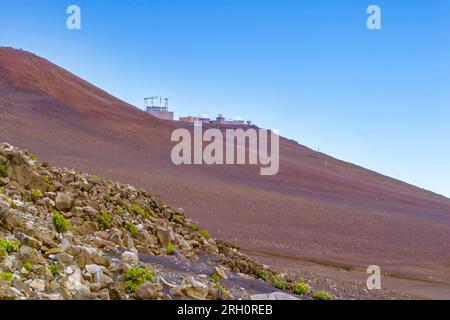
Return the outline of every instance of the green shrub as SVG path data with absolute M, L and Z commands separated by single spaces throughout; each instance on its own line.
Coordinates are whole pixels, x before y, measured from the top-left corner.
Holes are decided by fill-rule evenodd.
M 127 289 L 134 292 L 141 285 L 146 282 L 154 282 L 155 279 L 152 271 L 146 268 L 138 267 L 134 267 L 132 268 L 131 268 L 125 272 L 125 284 Z
M 32 198 L 35 200 L 39 199 L 43 197 L 43 195 L 42 191 L 37 189 L 33 189 L 31 192 L 32 194 Z
M 12 241 L 5 239 L 0 239 L 0 256 L 5 256 L 13 252 L 14 252 L 18 251 L 20 243 L 19 241 Z
M 167 245 L 166 250 L 168 255 L 173 255 L 175 253 L 175 249 L 172 243 L 170 241 Z
M 0 194 L 5 194 L 5 190 L 4 187 L 0 187 Z
M 58 274 L 59 274 L 58 266 L 56 262 L 52 262 L 54 263 L 49 264 L 49 268 L 51 272 L 54 277 Z
M 149 213 L 140 206 L 136 204 L 134 204 L 128 207 L 128 211 L 132 214 L 139 215 L 143 216 L 145 218 L 149 218 L 150 217 Z
M 173 215 L 171 218 L 172 221 L 179 224 L 182 224 L 184 220 L 184 217 L 181 215 Z
M 213 285 L 213 287 L 217 288 L 222 294 L 225 297 L 229 297 L 229 292 L 227 288 L 226 288 L 218 282 L 215 282 Z
M 281 276 L 276 276 L 273 282 L 273 286 L 278 289 L 282 290 L 286 290 L 287 285 L 286 284 L 285 279 Z
M 0 164 L 0 177 L 3 178 L 7 178 L 8 176 L 8 171 L 6 165 L 2 164 Z
M 29 262 L 27 262 L 23 264 L 22 267 L 29 272 L 32 271 L 33 267 L 33 265 Z
M 125 229 L 129 231 L 133 236 L 137 236 L 138 234 L 138 230 L 137 226 L 130 222 L 129 222 L 125 225 Z
M 213 271 L 210 278 L 211 278 L 211 280 L 216 282 L 220 280 L 221 278 L 219 274 L 218 274 L 216 270 L 213 270 Z
M 293 292 L 298 295 L 305 295 L 310 292 L 310 288 L 308 284 L 302 279 L 293 284 Z
M 209 231 L 207 230 L 202 230 L 201 232 L 200 230 L 200 235 L 207 239 L 211 238 L 210 237 Z
M 62 232 L 66 231 L 70 229 L 70 224 L 68 220 L 59 212 L 55 210 L 52 214 L 53 219 L 53 223 L 55 226 L 58 232 Z
M 269 277 L 266 271 L 262 271 L 258 273 L 258 278 L 262 279 L 262 280 L 266 281 L 270 278 Z
M 5 273 L 0 273 L 0 279 L 7 282 L 11 282 L 13 279 L 13 273 L 9 272 L 3 272 Z
M 195 232 L 199 231 L 199 226 L 196 224 L 191 224 L 191 230 Z
M 31 160 L 36 161 L 37 160 L 37 156 L 34 154 L 30 154 L 29 156 Z
M 106 211 L 104 211 L 100 216 L 98 220 L 99 225 L 102 230 L 108 229 L 110 226 L 112 219 L 108 212 Z
M 42 181 L 48 184 L 50 183 L 49 177 L 47 176 L 43 176 L 42 179 Z
M 313 294 L 313 298 L 317 300 L 333 300 L 333 296 L 329 293 L 321 290 L 321 291 L 316 292 Z

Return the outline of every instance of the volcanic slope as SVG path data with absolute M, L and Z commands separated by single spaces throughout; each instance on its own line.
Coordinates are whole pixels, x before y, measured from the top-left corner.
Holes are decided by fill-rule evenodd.
M 283 138 L 280 142 L 280 170 L 277 176 L 259 176 L 259 166 L 173 166 L 170 156 L 172 146 L 170 136 L 177 124 L 158 119 L 126 103 L 44 59 L 28 52 L 9 48 L 0 48 L 0 139 L 32 151 L 43 161 L 48 161 L 57 166 L 72 168 L 142 187 L 182 209 L 209 229 L 213 235 L 240 243 L 248 252 L 298 260 L 349 268 L 365 268 L 371 264 L 377 264 L 386 272 L 396 276 L 443 283 L 450 283 L 450 200 L 446 198 L 348 163 L 329 157 L 325 166 L 325 155 Z

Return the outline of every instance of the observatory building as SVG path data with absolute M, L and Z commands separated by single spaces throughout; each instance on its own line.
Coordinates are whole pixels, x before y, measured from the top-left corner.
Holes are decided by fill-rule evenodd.
M 145 103 L 145 107 L 147 112 L 161 119 L 168 120 L 174 120 L 174 113 L 170 111 L 169 110 L 169 99 L 165 97 L 155 96 L 147 98 L 144 99 Z

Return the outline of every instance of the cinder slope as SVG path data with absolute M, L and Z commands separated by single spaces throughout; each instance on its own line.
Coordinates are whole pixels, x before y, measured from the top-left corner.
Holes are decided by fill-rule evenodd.
M 171 148 L 170 135 L 176 125 L 155 118 L 121 101 L 42 58 L 24 51 L 0 48 L 0 139 L 30 150 L 44 160 L 56 165 L 70 167 L 144 187 L 151 192 L 160 194 L 165 200 L 185 209 L 187 213 L 198 220 L 215 234 L 230 240 L 237 240 L 246 249 L 332 265 L 339 264 L 363 267 L 378 263 L 384 271 L 427 280 L 450 281 L 450 200 L 354 165 L 330 158 L 326 167 L 324 155 L 282 138 L 280 149 L 281 156 L 280 173 L 272 177 L 260 177 L 258 167 L 240 166 L 173 166 L 170 159 Z

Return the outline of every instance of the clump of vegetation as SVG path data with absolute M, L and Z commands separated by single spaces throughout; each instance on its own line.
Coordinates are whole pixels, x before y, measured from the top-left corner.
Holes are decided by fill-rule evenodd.
M 199 226 L 196 224 L 191 224 L 191 230 L 195 232 L 199 231 Z
M 274 278 L 273 285 L 274 287 L 281 290 L 286 290 L 287 285 L 285 279 L 281 276 L 277 276 Z
M 104 211 L 100 216 L 98 220 L 99 225 L 102 230 L 108 229 L 109 228 L 112 221 L 112 219 L 108 212 L 106 211 Z
M 125 272 L 125 284 L 127 289 L 134 292 L 141 285 L 146 282 L 154 282 L 155 279 L 152 271 L 146 268 L 138 267 L 134 267 L 132 268 L 131 268 Z
M 20 243 L 19 241 L 12 241 L 5 239 L 0 239 L 0 256 L 5 256 L 13 252 L 14 252 L 18 251 Z
M 33 200 L 37 200 L 43 197 L 43 194 L 41 190 L 37 189 L 33 189 L 31 192 Z
M 170 242 L 167 244 L 166 251 L 168 255 L 173 255 L 175 253 L 175 249 L 172 243 Z
M 144 217 L 145 218 L 149 218 L 150 216 L 150 214 L 140 206 L 136 204 L 134 204 L 128 207 L 128 211 L 132 214 L 136 215 L 140 215 Z
M 33 265 L 29 262 L 27 262 L 23 264 L 22 267 L 29 272 L 32 271 L 33 267 Z
M 11 282 L 13 279 L 13 273 L 9 272 L 2 272 L 4 273 L 0 273 L 0 279 L 7 282 Z
M 264 281 L 267 281 L 269 278 L 269 276 L 266 271 L 263 270 L 259 272 L 257 276 Z
M 313 294 L 313 298 L 317 300 L 333 300 L 333 296 L 329 293 L 325 291 L 321 290 L 319 291 L 318 291 Z
M 37 156 L 34 154 L 30 154 L 29 156 L 31 160 L 36 161 L 37 160 Z
M 4 194 L 5 192 L 5 191 L 4 187 L 0 187 L 0 194 Z
M 0 164 L 0 177 L 3 178 L 7 178 L 8 176 L 8 171 L 6 165 L 2 164 Z
M 42 181 L 48 184 L 50 184 L 50 181 L 48 176 L 43 176 L 42 179 Z
M 137 226 L 130 222 L 128 222 L 127 224 L 126 222 L 125 229 L 128 230 L 135 238 L 138 234 L 138 230 Z
M 229 297 L 229 292 L 227 288 L 225 288 L 222 284 L 221 285 L 218 281 L 214 283 L 213 286 L 214 287 L 218 289 L 224 297 Z
M 310 292 L 310 288 L 308 284 L 302 279 L 294 283 L 293 288 L 293 292 L 298 295 L 305 295 L 309 293 Z
M 55 210 L 52 214 L 53 219 L 53 223 L 55 226 L 58 232 L 61 232 L 59 233 L 66 231 L 70 229 L 70 224 L 68 220 L 59 212 Z
M 203 230 L 199 232 L 201 236 L 202 236 L 207 239 L 211 238 L 210 237 L 209 231 L 207 230 Z
M 216 270 L 213 270 L 213 271 L 210 278 L 211 278 L 212 281 L 217 282 L 221 279 L 220 275 L 218 274 Z
M 174 222 L 180 224 L 182 224 L 184 220 L 184 217 L 181 215 L 173 215 L 171 219 Z
M 58 274 L 59 274 L 58 266 L 56 262 L 52 262 L 54 263 L 49 264 L 49 268 L 51 272 L 54 277 Z

